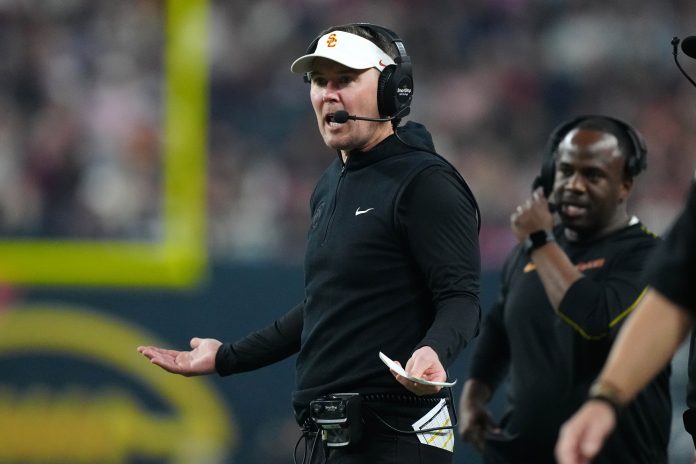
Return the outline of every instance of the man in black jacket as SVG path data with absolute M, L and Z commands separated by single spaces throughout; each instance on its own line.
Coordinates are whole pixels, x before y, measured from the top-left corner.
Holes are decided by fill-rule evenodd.
M 320 178 L 310 200 L 311 221 L 305 260 L 305 299 L 266 328 L 233 343 L 194 338 L 191 343 L 192 350 L 183 352 L 150 347 L 138 347 L 141 353 L 166 370 L 184 375 L 216 373 L 226 375 L 256 369 L 298 353 L 293 404 L 297 420 L 307 430 L 316 431 L 317 421 L 311 420 L 310 403 L 315 400 L 330 401 L 333 393 L 356 393 L 361 402 L 359 418 L 352 422 L 364 425 L 361 441 L 341 435 L 357 431 L 325 432 L 326 452 L 312 449 L 311 462 L 348 463 L 451 463 L 452 431 L 444 428 L 434 435 L 414 434 L 413 424 L 436 407 L 441 421 L 420 428 L 451 427 L 445 392 L 435 383 L 447 381 L 446 369 L 479 329 L 479 285 L 478 210 L 473 195 L 458 172 L 435 152 L 430 135 L 420 124 L 409 123 L 398 128 L 399 120 L 409 112 L 413 89 L 411 63 L 401 39 L 388 29 L 366 23 L 327 28 L 310 45 L 306 53 L 291 65 L 292 72 L 303 74 L 310 85 L 310 96 L 322 139 L 338 155 Z M 380 351 L 402 364 L 412 380 L 388 369 L 378 357 Z M 336 446 L 340 440 L 349 441 L 351 446 Z
M 646 284 L 642 275 L 649 255 L 659 241 L 636 218 L 628 215 L 626 205 L 635 177 L 645 166 L 646 149 L 639 134 L 625 122 L 605 116 L 582 116 L 562 125 L 551 136 L 540 184 L 547 184 L 561 223 L 555 227 L 549 203 L 540 189 L 511 215 L 511 228 L 520 244 L 511 254 L 505 266 L 501 296 L 486 318 L 473 355 L 470 378 L 465 385 L 460 401 L 460 434 L 482 451 L 485 463 L 543 464 L 554 462 L 553 451 L 560 426 L 586 398 L 590 385 L 603 365 L 618 330 L 644 293 Z M 665 464 L 671 418 L 668 371 L 663 371 L 622 415 L 619 427 L 596 462 Z M 509 378 L 506 410 L 499 425 L 487 412 L 486 404 L 506 374 Z
M 563 425 L 556 449 L 556 455 L 560 464 L 584 464 L 594 460 L 615 428 L 621 425 L 620 417 L 636 396 L 657 373 L 666 366 L 693 328 L 696 315 L 696 295 L 693 284 L 696 271 L 696 175 L 684 208 L 651 258 L 648 273 L 648 280 L 651 286 L 646 296 L 621 332 L 602 371 L 594 383 L 588 400 L 577 413 Z M 690 383 L 688 402 L 689 408 L 684 415 L 684 425 L 689 433 L 695 434 L 693 387 Z M 694 381 L 694 343 L 692 338 L 689 365 L 690 382 Z

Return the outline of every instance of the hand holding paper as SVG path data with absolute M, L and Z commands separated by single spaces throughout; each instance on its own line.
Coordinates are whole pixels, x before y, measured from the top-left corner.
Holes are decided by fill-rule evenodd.
M 445 382 L 431 381 L 418 377 L 414 377 L 410 375 L 398 364 L 392 360 L 382 352 L 379 352 L 380 359 L 384 362 L 387 367 L 395 372 L 401 376 L 411 381 L 421 384 L 429 386 L 448 387 L 453 387 L 456 383 L 456 379 L 452 382 Z

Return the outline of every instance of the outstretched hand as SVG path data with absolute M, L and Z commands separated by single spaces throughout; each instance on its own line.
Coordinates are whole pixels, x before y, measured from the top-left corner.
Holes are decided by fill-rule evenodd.
M 140 346 L 136 349 L 154 364 L 169 372 L 186 376 L 191 376 L 215 373 L 215 358 L 218 350 L 222 343 L 216 339 L 208 338 L 203 339 L 199 338 L 192 338 L 190 344 L 192 351 L 180 351 L 167 349 L 151 346 Z
M 447 375 L 445 370 L 439 360 L 437 353 L 430 347 L 424 346 L 415 351 L 407 363 L 404 369 L 409 375 L 431 381 L 436 381 L 443 382 L 447 380 Z M 442 389 L 438 386 L 426 385 L 412 381 L 400 375 L 393 371 L 390 371 L 397 381 L 410 391 L 419 396 L 436 394 Z M 395 362 L 400 365 L 398 361 Z

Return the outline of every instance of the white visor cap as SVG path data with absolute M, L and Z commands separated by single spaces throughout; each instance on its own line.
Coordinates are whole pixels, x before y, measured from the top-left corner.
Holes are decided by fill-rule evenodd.
M 299 74 L 308 73 L 314 70 L 314 58 L 322 57 L 339 63 L 351 69 L 366 69 L 374 67 L 381 72 L 385 67 L 396 64 L 393 59 L 371 41 L 362 37 L 343 31 L 333 31 L 321 37 L 318 41 L 315 51 L 296 59 L 291 66 L 291 71 Z

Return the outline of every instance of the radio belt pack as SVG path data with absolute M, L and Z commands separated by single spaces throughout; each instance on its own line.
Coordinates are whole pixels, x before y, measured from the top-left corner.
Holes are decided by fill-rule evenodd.
M 362 439 L 363 427 L 361 412 L 362 398 L 358 393 L 337 393 L 321 397 L 310 402 L 310 417 L 320 430 L 322 440 L 327 447 L 349 447 L 357 444 Z

